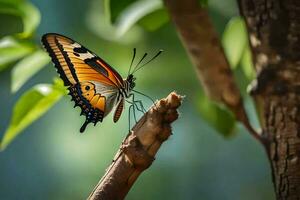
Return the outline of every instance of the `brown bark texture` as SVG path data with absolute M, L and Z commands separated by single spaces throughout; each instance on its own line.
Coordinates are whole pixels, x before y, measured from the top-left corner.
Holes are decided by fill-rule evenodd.
M 174 92 L 154 104 L 149 110 L 137 123 L 123 141 L 111 164 L 107 169 L 105 174 L 99 182 L 88 198 L 90 200 L 109 200 L 124 199 L 132 186 L 141 173 L 151 165 L 157 152 L 164 141 L 166 141 L 171 134 L 171 123 L 178 118 L 177 108 L 181 105 L 182 97 Z
M 292 200 L 300 199 L 300 96 L 300 1 L 296 0 L 239 0 L 240 13 L 244 16 L 248 29 L 255 67 L 257 72 L 256 80 L 252 84 L 251 93 L 255 99 L 257 105 L 260 109 L 261 117 L 262 121 L 263 135 L 271 164 L 272 168 L 273 180 L 277 199 L 284 199 Z
M 195 67 L 197 74 L 206 94 L 213 100 L 224 104 L 234 113 L 237 120 L 241 121 L 251 134 L 260 141 L 260 137 L 250 124 L 244 108 L 242 98 L 235 81 L 218 36 L 214 28 L 206 9 L 200 6 L 199 0 L 164 0 L 165 5 L 168 10 L 183 44 Z

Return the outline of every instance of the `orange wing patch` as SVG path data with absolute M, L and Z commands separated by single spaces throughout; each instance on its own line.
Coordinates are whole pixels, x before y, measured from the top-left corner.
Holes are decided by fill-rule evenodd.
M 84 82 L 80 84 L 82 93 L 82 96 L 89 101 L 93 108 L 96 108 L 105 113 L 105 104 L 106 100 L 104 96 L 101 96 L 101 94 L 96 94 L 95 85 L 92 83 L 88 82 Z

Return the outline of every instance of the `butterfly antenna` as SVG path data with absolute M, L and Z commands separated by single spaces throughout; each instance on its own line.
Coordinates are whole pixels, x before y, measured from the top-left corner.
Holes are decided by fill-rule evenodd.
M 130 66 L 128 73 L 129 76 L 131 69 L 131 68 L 135 58 L 136 54 L 136 48 L 134 48 L 133 51 L 133 55 Z
M 163 51 L 164 50 L 159 50 L 159 52 L 148 61 L 139 67 L 138 68 L 136 67 L 132 73 L 135 73 L 136 72 L 149 63 L 159 56 Z
M 148 54 L 146 52 L 141 59 L 137 64 L 133 70 L 132 75 L 136 70 L 136 69 L 139 65 L 145 58 Z

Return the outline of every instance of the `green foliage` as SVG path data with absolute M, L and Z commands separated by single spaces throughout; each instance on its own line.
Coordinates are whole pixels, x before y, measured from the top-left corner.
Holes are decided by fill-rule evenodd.
M 12 35 L 4 37 L 0 40 L 0 71 L 12 66 L 12 92 L 16 92 L 25 82 L 49 62 L 49 58 L 47 54 L 40 49 L 37 44 L 33 43 L 30 38 L 34 33 L 40 21 L 40 13 L 31 3 L 23 0 L 0 0 L 0 14 L 6 19 L 15 16 L 21 19 L 23 24 L 22 28 L 14 27 L 16 32 L 11 33 Z M 2 150 L 22 131 L 42 115 L 57 102 L 64 93 L 64 90 L 59 82 L 57 80 L 54 85 L 46 84 L 40 84 L 25 92 L 17 102 L 14 107 L 11 121 L 7 129 L 1 142 L 1 148 Z M 0 34 L 4 36 L 6 32 Z
M 112 24 L 111 20 L 111 16 L 110 1 L 108 0 L 96 0 L 91 3 L 90 10 L 88 13 L 87 18 L 87 24 L 90 30 L 95 34 L 104 39 L 112 41 L 117 41 L 121 43 L 130 43 L 136 41 L 137 41 L 137 39 L 141 37 L 141 35 L 140 31 L 134 28 L 132 28 L 126 33 L 124 33 L 120 34 L 119 29 L 119 28 L 116 24 Z
M 141 0 L 135 2 L 123 10 L 119 15 L 117 19 L 115 24 L 118 28 L 118 31 L 119 35 L 123 35 L 125 33 L 135 24 L 141 19 L 147 15 L 157 10 L 158 9 L 162 8 L 162 2 L 158 0 Z
M 144 28 L 149 31 L 154 31 L 161 27 L 169 21 L 169 16 L 165 8 L 160 8 L 145 16 L 138 21 L 138 24 L 142 26 Z
M 248 79 L 249 80 L 253 80 L 255 76 L 254 65 L 253 67 L 252 56 L 251 51 L 248 42 L 244 50 L 240 63 L 240 65 L 245 75 Z
M 11 83 L 12 89 L 11 87 L 12 92 L 16 92 L 26 81 L 41 69 L 47 64 L 49 63 L 50 59 L 48 55 L 44 50 L 38 49 L 36 51 L 24 58 L 15 65 L 12 71 L 12 85 Z
M 0 71 L 6 68 L 13 62 L 14 62 L 27 55 L 34 51 L 34 45 L 26 41 L 21 41 L 9 36 L 0 40 Z
M 39 84 L 35 86 L 31 89 L 24 93 L 15 105 L 12 116 L 11 121 L 7 129 L 1 142 L 1 150 L 4 150 L 11 141 L 33 122 L 39 118 L 60 99 L 67 91 L 64 89 L 62 81 L 57 81 L 57 79 L 53 85 L 49 84 Z
M 14 33 L 13 36 L 8 36 L 1 39 L 0 44 L 0 71 L 8 67 L 13 63 L 35 51 L 37 48 L 36 44 L 32 43 L 29 39 L 24 39 L 32 36 L 40 21 L 40 14 L 38 10 L 30 3 L 26 1 L 20 0 L 11 0 L 13 1 L 5 0 L 0 0 L 0 14 L 5 16 L 6 15 L 13 15 L 18 17 L 22 19 L 23 25 L 23 31 L 18 33 Z M 31 62 L 33 69 L 35 63 Z
M 13 15 L 6 14 L 0 13 L 0 26 L 6 28 L 2 28 L 2 29 L 0 32 L 0 38 L 16 33 L 18 33 L 22 32 L 23 28 L 23 24 L 21 18 L 17 16 Z
M 127 43 L 138 40 L 142 35 L 138 25 L 143 26 L 146 30 L 150 30 L 152 31 L 157 29 L 169 21 L 168 16 L 164 8 L 161 0 L 126 0 L 122 1 L 110 0 L 100 0 L 93 2 L 91 7 L 91 11 L 88 17 L 88 24 L 90 29 L 95 33 L 106 39 L 120 42 Z
M 17 16 L 21 18 L 23 22 L 23 32 L 19 33 L 18 36 L 25 38 L 30 37 L 34 32 L 40 22 L 40 14 L 38 10 L 30 3 L 26 1 L 16 0 L 11 1 L 5 0 L 0 0 L 0 13 L 8 14 Z
M 255 74 L 252 59 L 251 53 L 248 41 L 248 37 L 246 27 L 244 21 L 241 17 L 235 17 L 230 20 L 225 29 L 223 35 L 222 40 L 223 46 L 225 53 L 230 65 L 233 69 L 235 69 L 239 66 L 241 67 L 243 72 L 248 79 L 248 80 L 252 80 L 253 79 Z
M 111 23 L 115 23 L 117 18 L 123 10 L 131 4 L 137 1 L 138 0 L 121 0 L 123 1 L 115 0 L 111 0 L 109 1 L 110 5 L 110 13 Z
M 248 38 L 246 28 L 243 19 L 240 17 L 235 17 L 230 20 L 225 29 L 222 38 L 223 47 L 227 58 L 231 67 L 234 68 L 238 65 L 243 55 L 244 50 L 246 47 L 248 42 Z
M 229 22 L 226 27 L 223 34 L 222 41 L 224 50 L 227 58 L 232 69 L 237 70 L 239 66 L 242 72 L 246 78 L 245 81 L 240 82 L 241 86 L 243 83 L 248 84 L 250 80 L 254 78 L 255 74 L 250 47 L 249 48 L 248 36 L 246 28 L 244 21 L 241 17 L 233 17 Z
M 229 137 L 233 135 L 236 122 L 236 121 L 232 113 L 224 106 L 216 103 L 212 101 L 206 96 L 203 94 L 201 94 L 200 98 L 197 99 L 198 105 L 198 109 L 203 119 L 209 123 L 213 128 L 225 137 Z

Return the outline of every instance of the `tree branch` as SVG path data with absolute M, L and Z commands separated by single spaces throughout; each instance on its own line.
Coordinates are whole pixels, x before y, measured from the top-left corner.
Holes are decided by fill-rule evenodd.
M 105 200 L 124 199 L 126 195 L 140 174 L 151 165 L 157 152 L 162 144 L 171 134 L 171 123 L 178 118 L 177 108 L 181 105 L 182 97 L 174 92 L 164 99 L 162 99 L 155 104 L 150 109 L 138 122 L 132 129 L 132 130 L 123 141 L 111 164 L 107 169 L 105 174 L 90 195 L 88 199 L 91 200 Z
M 206 9 L 200 7 L 200 4 L 198 0 L 164 0 L 166 6 L 175 25 L 183 44 L 185 47 L 194 65 L 200 81 L 202 84 L 206 93 L 211 99 L 224 104 L 235 114 L 237 120 L 241 121 L 251 134 L 258 140 L 262 142 L 260 137 L 250 124 L 244 108 L 242 99 L 231 70 L 216 32 L 210 19 Z

